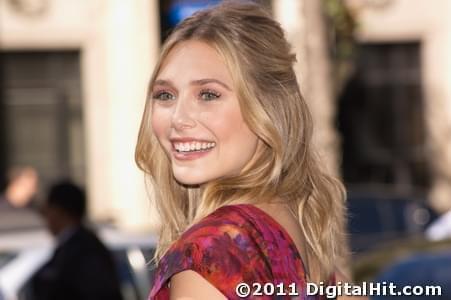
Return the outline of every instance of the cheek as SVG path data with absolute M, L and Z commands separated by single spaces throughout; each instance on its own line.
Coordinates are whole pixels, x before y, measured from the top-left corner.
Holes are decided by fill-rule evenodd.
M 159 108 L 159 109 L 155 108 L 152 112 L 151 119 L 151 124 L 153 133 L 158 141 L 158 142 L 166 154 L 170 152 L 172 147 L 168 139 L 171 126 L 171 114 L 167 110 Z
M 244 154 L 248 152 L 252 153 L 255 149 L 257 141 L 256 135 L 252 132 L 244 121 L 239 110 L 233 109 L 229 110 L 225 110 L 220 114 L 216 114 L 214 118 L 210 118 L 209 121 L 210 127 L 212 128 L 220 142 L 227 149 L 222 149 L 222 151 L 235 153 L 237 151 Z
M 168 113 L 164 110 L 157 108 L 152 109 L 151 122 L 152 130 L 156 137 L 162 142 L 161 140 L 166 134 L 170 127 L 170 117 Z

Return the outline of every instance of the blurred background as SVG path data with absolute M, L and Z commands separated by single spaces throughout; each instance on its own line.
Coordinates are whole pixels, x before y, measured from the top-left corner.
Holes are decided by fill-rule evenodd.
M 349 264 L 356 280 L 367 280 L 407 278 L 406 266 L 420 266 L 430 282 L 446 282 L 451 286 L 451 72 L 451 2 L 447 0 L 262 0 L 256 1 L 268 7 L 285 30 L 298 60 L 295 68 L 302 91 L 311 108 L 315 123 L 314 141 L 328 169 L 342 178 L 348 191 L 349 234 L 352 259 Z M 159 220 L 147 198 L 144 177 L 134 164 L 134 149 L 146 94 L 146 87 L 162 41 L 178 22 L 196 10 L 221 2 L 210 0 L 0 0 L 0 186 L 3 194 L 19 195 L 15 207 L 27 208 L 37 202 L 51 183 L 62 178 L 69 178 L 87 189 L 90 220 L 96 223 L 108 223 L 128 232 L 155 232 Z M 7 228 L 12 223 L 33 223 L 34 214 L 16 216 L 14 209 L 0 207 L 5 211 L 0 218 Z M 18 177 L 20 182 L 15 189 L 10 186 Z M 424 261 L 432 270 L 426 271 Z

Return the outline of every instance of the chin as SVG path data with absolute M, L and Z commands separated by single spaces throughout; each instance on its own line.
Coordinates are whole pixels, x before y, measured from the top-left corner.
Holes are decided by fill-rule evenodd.
M 192 186 L 198 186 L 210 181 L 210 180 L 203 175 L 204 176 L 198 176 L 191 174 L 190 175 L 184 174 L 180 174 L 174 173 L 174 178 L 175 176 L 176 181 L 183 185 Z

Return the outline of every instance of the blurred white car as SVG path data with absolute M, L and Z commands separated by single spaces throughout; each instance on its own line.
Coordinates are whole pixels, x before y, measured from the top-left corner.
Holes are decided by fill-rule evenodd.
M 38 229 L 0 232 L 0 300 L 29 300 L 29 282 L 36 271 L 48 261 L 54 249 L 54 241 L 50 234 L 43 228 Z M 137 300 L 146 299 L 150 289 L 150 284 L 153 280 L 153 266 L 149 263 L 156 249 L 157 238 L 152 235 L 134 235 L 122 232 L 110 227 L 104 227 L 97 230 L 98 236 L 111 251 L 117 265 L 118 274 L 121 284 L 121 289 L 125 300 Z

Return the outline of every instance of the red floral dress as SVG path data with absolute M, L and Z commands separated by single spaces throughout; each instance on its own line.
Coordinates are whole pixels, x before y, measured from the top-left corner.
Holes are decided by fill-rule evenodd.
M 194 270 L 214 286 L 229 299 L 241 299 L 236 292 L 237 284 L 244 282 L 250 286 L 251 293 L 246 299 L 310 299 L 306 294 L 306 282 L 305 269 L 298 251 L 293 241 L 283 227 L 264 211 L 252 205 L 246 204 L 224 206 L 218 209 L 188 229 L 172 246 L 160 261 L 156 272 L 154 284 L 148 299 L 169 299 L 169 289 L 168 284 L 171 276 L 185 270 Z M 276 287 L 272 296 L 264 295 L 263 286 L 266 282 Z M 287 295 L 275 295 L 281 292 Z M 258 296 L 251 294 L 257 291 Z M 259 285 L 262 286 L 258 294 Z

